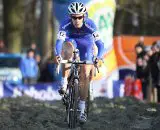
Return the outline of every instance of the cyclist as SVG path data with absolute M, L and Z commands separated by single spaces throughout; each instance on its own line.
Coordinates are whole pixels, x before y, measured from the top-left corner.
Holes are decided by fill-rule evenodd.
M 81 61 L 86 60 L 91 60 L 93 61 L 93 50 L 95 43 L 98 49 L 98 53 L 96 57 L 94 60 L 97 64 L 99 62 L 99 58 L 100 60 L 103 56 L 104 44 L 101 40 L 96 28 L 96 26 L 92 20 L 88 18 L 87 12 L 86 8 L 83 3 L 79 2 L 72 2 L 68 7 L 69 18 L 65 20 L 64 21 L 61 25 L 58 34 L 58 38 L 57 38 L 55 50 L 56 58 L 58 64 L 61 58 L 62 48 L 63 44 L 67 44 L 67 43 L 72 45 L 72 50 L 77 48 L 78 50 L 79 48 L 80 55 L 80 59 Z M 93 65 L 83 65 L 82 67 L 81 65 L 80 78 L 80 99 L 79 103 L 80 115 L 79 120 L 82 122 L 86 122 L 87 118 L 85 112 L 85 102 L 87 97 L 88 91 L 89 79 L 90 75 Z M 65 93 L 67 86 L 67 78 L 69 74 L 69 70 L 67 70 L 68 65 L 64 65 L 63 68 L 61 84 L 61 88 L 60 88 L 59 92 L 61 95 Z

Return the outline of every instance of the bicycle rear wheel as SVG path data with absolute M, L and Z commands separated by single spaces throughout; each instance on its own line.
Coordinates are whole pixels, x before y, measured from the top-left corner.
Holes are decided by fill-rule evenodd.
M 76 127 L 77 119 L 77 112 L 78 100 L 79 92 L 78 83 L 78 79 L 74 79 L 73 84 L 73 86 L 69 87 L 69 104 L 67 114 L 68 112 L 67 116 L 67 120 L 69 128 L 74 128 Z

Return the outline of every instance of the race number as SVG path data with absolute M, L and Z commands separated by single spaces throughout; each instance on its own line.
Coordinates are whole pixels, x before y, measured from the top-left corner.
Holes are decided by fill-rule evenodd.
M 57 35 L 58 39 L 63 40 L 65 41 L 66 37 L 66 32 L 64 31 L 59 31 L 58 36 Z
M 101 40 L 100 39 L 100 34 L 99 36 L 98 32 L 95 32 L 92 34 L 95 41 Z

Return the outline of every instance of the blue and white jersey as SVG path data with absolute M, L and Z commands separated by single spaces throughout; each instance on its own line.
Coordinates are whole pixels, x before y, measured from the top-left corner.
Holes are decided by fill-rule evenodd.
M 75 28 L 73 24 L 72 25 L 72 20 L 69 18 L 65 20 L 60 26 L 59 31 L 57 37 L 55 52 L 56 55 L 60 55 L 62 50 L 62 45 L 65 40 L 69 38 L 76 39 L 80 38 L 81 39 L 87 37 L 92 37 L 94 41 L 95 45 L 96 44 L 98 48 L 98 53 L 97 57 L 102 58 L 103 54 L 104 44 L 101 40 L 99 35 L 97 31 L 97 29 L 95 24 L 91 19 L 87 18 L 86 18 L 83 25 L 80 29 Z

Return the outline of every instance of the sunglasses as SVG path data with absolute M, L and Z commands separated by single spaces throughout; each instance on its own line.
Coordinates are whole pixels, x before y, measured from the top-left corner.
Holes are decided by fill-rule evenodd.
M 71 16 L 72 19 L 75 20 L 77 19 L 80 20 L 83 18 L 84 18 L 84 16 L 74 17 L 76 16 Z

